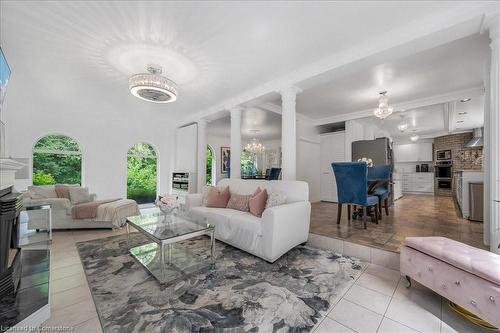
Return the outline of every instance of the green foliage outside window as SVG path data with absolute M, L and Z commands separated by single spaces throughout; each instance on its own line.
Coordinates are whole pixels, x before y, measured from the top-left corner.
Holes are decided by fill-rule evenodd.
M 140 204 L 145 203 L 151 203 L 155 201 L 157 193 L 157 159 L 155 149 L 148 144 L 142 143 L 138 143 L 129 149 L 127 160 L 127 197 L 136 201 Z
M 241 171 L 242 175 L 254 175 L 255 173 L 255 156 L 249 152 L 245 150 L 242 150 L 241 155 Z
M 211 185 L 212 183 L 212 171 L 213 157 L 213 153 L 211 148 L 207 145 L 206 154 L 206 185 Z
M 67 136 L 61 135 L 48 135 L 39 140 L 35 145 L 33 151 L 33 185 L 66 184 L 81 184 L 81 171 L 82 159 L 80 149 L 77 142 Z

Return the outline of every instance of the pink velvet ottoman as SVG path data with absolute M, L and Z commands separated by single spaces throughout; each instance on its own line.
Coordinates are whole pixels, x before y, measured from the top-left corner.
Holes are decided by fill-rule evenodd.
M 410 278 L 431 289 L 442 296 L 466 309 L 497 327 L 500 327 L 500 255 L 480 249 L 443 237 L 407 237 L 401 249 L 400 262 L 400 270 L 410 283 Z

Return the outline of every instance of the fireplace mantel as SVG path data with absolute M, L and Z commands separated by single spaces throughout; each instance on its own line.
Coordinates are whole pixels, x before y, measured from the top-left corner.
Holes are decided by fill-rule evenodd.
M 26 166 L 26 164 L 10 159 L 6 158 L 0 158 L 0 191 L 11 186 L 14 186 L 15 178 L 15 173 L 19 170 Z

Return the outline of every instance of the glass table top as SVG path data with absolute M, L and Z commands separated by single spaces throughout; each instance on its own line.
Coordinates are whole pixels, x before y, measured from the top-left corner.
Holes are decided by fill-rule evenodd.
M 153 214 L 148 214 L 133 216 L 127 218 L 127 223 L 139 231 L 144 232 L 153 237 L 161 241 L 197 232 L 208 231 L 215 229 L 213 225 L 206 223 L 206 220 L 202 221 L 199 221 L 185 215 L 177 213 L 172 214 L 152 213 Z

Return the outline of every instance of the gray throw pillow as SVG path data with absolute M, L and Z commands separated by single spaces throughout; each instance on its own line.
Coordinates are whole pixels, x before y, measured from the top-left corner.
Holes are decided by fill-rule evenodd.
M 38 185 L 28 186 L 28 192 L 29 190 L 32 199 L 41 199 L 56 198 L 58 197 L 56 192 L 55 189 L 54 185 L 44 185 L 36 186 Z
M 268 198 L 266 204 L 266 208 L 268 208 L 285 204 L 286 202 L 286 194 L 280 192 L 276 192 L 272 191 L 268 196 Z
M 89 202 L 91 201 L 89 191 L 87 187 L 83 188 L 84 187 L 69 187 L 69 193 L 70 199 L 72 204 L 76 205 L 77 204 Z

